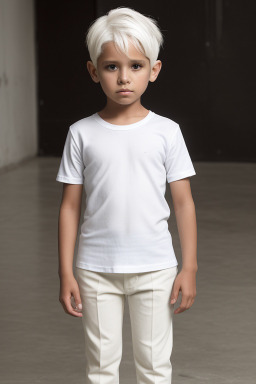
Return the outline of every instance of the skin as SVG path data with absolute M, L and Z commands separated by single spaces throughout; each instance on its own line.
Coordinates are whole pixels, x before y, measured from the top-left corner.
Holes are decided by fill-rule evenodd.
M 100 117 L 111 123 L 120 125 L 127 124 L 131 124 L 140 120 L 146 116 L 149 111 L 141 105 L 141 96 L 146 91 L 149 82 L 154 82 L 157 78 L 162 66 L 161 60 L 157 60 L 152 68 L 150 66 L 150 61 L 129 42 L 129 47 L 128 56 L 118 51 L 113 42 L 108 42 L 102 45 L 102 52 L 97 61 L 97 69 L 90 60 L 87 63 L 87 68 L 92 79 L 96 83 L 100 83 L 102 89 L 106 96 L 106 105 L 99 113 Z M 117 92 L 117 91 L 123 88 L 127 88 L 133 91 L 130 95 L 123 95 Z M 143 61 L 140 67 L 140 60 Z M 103 63 L 108 60 L 110 63 Z M 130 60 L 134 60 L 132 63 Z
M 157 79 L 163 63 L 158 59 L 151 69 L 149 60 L 129 42 L 128 56 L 118 51 L 112 41 L 103 45 L 102 54 L 97 59 L 97 69 L 91 61 L 87 61 L 87 69 L 93 81 L 100 84 L 106 96 L 106 105 L 98 114 L 105 120 L 113 124 L 121 125 L 134 123 L 146 117 L 149 111 L 141 105 L 141 96 L 146 90 L 149 82 L 153 82 Z M 180 291 L 183 297 L 180 304 L 175 310 L 174 314 L 182 313 L 193 305 L 196 294 L 197 250 L 197 231 L 195 207 L 191 191 L 189 177 L 169 183 L 182 250 L 182 269 L 177 275 L 174 282 L 170 298 L 170 304 L 177 302 Z M 59 216 L 59 230 L 58 234 L 59 248 L 59 267 L 58 272 L 60 279 L 60 290 L 59 299 L 66 313 L 75 317 L 81 317 L 84 315 L 71 307 L 71 295 L 75 300 L 76 307 L 82 304 L 78 284 L 73 274 L 73 257 L 81 211 L 81 204 L 83 185 L 76 185 L 63 183 L 63 190 Z M 127 88 L 133 91 L 130 95 L 123 95 L 116 92 L 122 88 Z M 144 60 L 141 67 L 139 60 Z

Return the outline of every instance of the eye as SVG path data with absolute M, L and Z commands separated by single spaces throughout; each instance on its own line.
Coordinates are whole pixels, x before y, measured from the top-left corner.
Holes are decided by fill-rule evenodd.
M 117 67 L 113 64 L 109 64 L 111 65 L 107 65 L 106 68 L 106 69 L 110 69 L 110 67 Z
M 138 64 L 133 64 L 133 66 L 140 66 L 138 67 L 142 68 L 142 65 Z M 136 68 L 134 69 L 138 69 L 140 68 Z
M 105 67 L 105 68 L 110 70 L 111 71 L 112 71 L 116 68 L 113 68 L 117 66 L 114 64 L 110 64 Z M 143 67 L 141 64 L 136 63 L 131 66 L 136 68 L 134 69 L 137 70 Z

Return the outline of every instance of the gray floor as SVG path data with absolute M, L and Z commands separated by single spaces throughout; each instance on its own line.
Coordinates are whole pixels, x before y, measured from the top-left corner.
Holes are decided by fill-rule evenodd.
M 244 163 L 194 163 L 197 175 L 190 179 L 197 212 L 198 234 L 198 253 L 197 296 L 194 305 L 188 310 L 174 317 L 174 344 L 172 357 L 173 369 L 173 384 L 254 384 L 256 375 L 255 345 L 256 251 L 255 221 L 256 191 L 256 164 Z M 57 272 L 57 224 L 62 184 L 55 181 L 60 158 L 35 158 L 0 174 L 0 223 L 1 339 L 0 363 L 1 367 L 0 382 L 4 384 L 34 384 L 38 383 L 53 384 L 84 384 L 84 346 L 81 319 L 66 315 L 58 301 L 59 283 Z M 120 368 L 120 384 L 136 384 L 136 379 L 132 351 L 129 313 L 126 304 L 123 332 L 123 357 Z M 175 218 L 170 199 L 169 189 L 166 194 L 172 210 L 169 222 L 177 258 L 181 266 L 181 254 Z

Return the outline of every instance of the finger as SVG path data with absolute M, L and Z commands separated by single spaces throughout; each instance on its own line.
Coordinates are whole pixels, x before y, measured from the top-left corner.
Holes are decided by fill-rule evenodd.
M 187 296 L 182 295 L 182 300 L 179 307 L 174 311 L 175 314 L 183 312 L 188 309 L 188 304 L 190 300 L 191 299 Z
M 75 317 L 82 317 L 83 315 L 82 313 L 76 312 L 78 311 L 74 309 L 71 304 L 71 297 L 67 298 L 64 298 L 63 301 L 63 306 L 66 313 L 71 315 Z
M 179 307 L 174 311 L 175 315 L 177 313 L 185 312 L 183 311 L 190 309 L 194 302 L 195 301 L 193 297 L 191 298 L 188 296 L 186 299 L 185 297 L 183 303 L 182 301 Z
M 186 308 L 180 305 L 179 307 L 175 309 L 174 314 L 178 314 L 183 312 L 187 309 Z
M 64 302 L 63 298 L 59 297 L 59 300 L 65 312 L 68 313 Z
M 73 301 L 74 305 L 74 307 L 73 307 L 76 311 L 81 312 L 82 312 L 82 302 L 79 291 L 78 291 L 74 293 L 74 297 L 72 296 Z
M 190 308 L 191 308 L 195 300 L 192 298 L 189 304 L 188 303 L 189 307 Z
M 176 284 L 174 284 L 172 292 L 170 298 L 170 303 L 173 304 L 176 302 L 177 302 L 180 289 L 180 285 Z

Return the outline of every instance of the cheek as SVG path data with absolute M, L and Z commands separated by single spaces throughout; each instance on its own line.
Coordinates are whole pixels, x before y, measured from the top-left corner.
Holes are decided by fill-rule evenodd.
M 100 78 L 100 83 L 102 90 L 106 93 L 108 93 L 111 89 L 112 87 L 113 89 L 113 82 L 107 77 L 105 76 Z
M 137 76 L 139 81 L 143 82 L 147 82 L 150 76 L 150 73 L 146 70 L 142 70 L 144 71 L 140 71 L 138 74 L 138 76 Z
M 104 85 L 108 87 L 114 86 L 113 85 L 114 82 L 115 84 L 116 78 L 113 74 L 108 74 L 104 75 L 101 79 L 102 86 L 103 85 Z
M 142 73 L 138 79 L 138 83 L 141 87 L 142 88 L 146 88 L 148 84 L 149 80 L 149 76 L 148 73 L 143 73 L 143 75 Z

